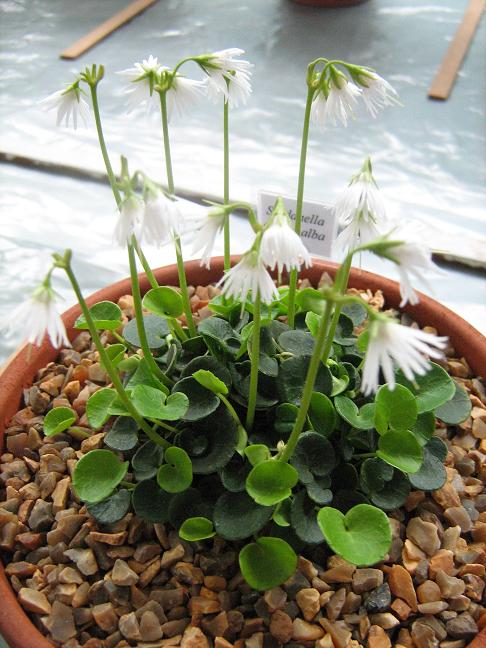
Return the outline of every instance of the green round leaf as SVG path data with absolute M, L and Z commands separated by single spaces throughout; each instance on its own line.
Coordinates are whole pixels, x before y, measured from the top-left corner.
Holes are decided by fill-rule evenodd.
M 105 348 L 106 353 L 113 367 L 118 367 L 124 358 L 126 351 L 126 345 L 119 343 L 110 345 Z M 106 367 L 102 359 L 100 357 L 100 363 L 102 367 L 106 372 Z
M 173 386 L 173 393 L 183 392 L 189 399 L 189 407 L 182 418 L 187 421 L 196 421 L 206 417 L 217 409 L 220 403 L 219 398 L 213 393 L 200 384 L 192 377 L 188 377 L 182 379 Z
M 308 414 L 312 426 L 316 432 L 324 436 L 330 436 L 337 424 L 337 416 L 336 411 L 332 402 L 326 395 L 318 392 L 312 392 L 311 401 Z
M 404 504 L 411 490 L 409 478 L 399 471 L 395 469 L 393 477 L 391 480 L 386 482 L 381 491 L 373 491 L 370 496 L 372 503 L 376 506 L 384 510 L 389 511 L 399 508 Z
M 213 524 L 210 520 L 204 517 L 192 517 L 184 521 L 178 532 L 180 537 L 184 540 L 194 542 L 210 538 L 215 536 L 216 532 L 214 531 Z
M 239 454 L 235 453 L 232 459 L 221 469 L 220 474 L 221 481 L 225 489 L 231 492 L 241 492 L 245 490 L 246 479 L 252 468 L 251 464 L 243 459 Z
M 440 420 L 449 425 L 456 425 L 466 420 L 470 415 L 472 407 L 471 401 L 467 392 L 463 386 L 454 380 L 455 386 L 455 391 L 453 397 L 435 410 L 435 414 Z
M 242 574 L 249 585 L 255 590 L 268 590 L 285 582 L 295 572 L 297 565 L 297 556 L 291 547 L 283 539 L 272 537 L 262 537 L 257 539 L 255 543 L 250 543 L 243 548 L 239 555 L 239 563 Z
M 146 480 L 138 483 L 132 494 L 132 502 L 135 513 L 140 517 L 154 523 L 166 523 L 169 519 L 169 507 L 173 496 L 161 489 L 154 480 Z
M 354 428 L 364 430 L 368 430 L 374 428 L 374 422 L 375 404 L 373 403 L 366 404 L 359 409 L 351 399 L 344 396 L 336 396 L 334 403 L 335 408 L 339 415 Z
M 203 498 L 200 491 L 192 487 L 182 492 L 172 495 L 169 508 L 169 521 L 174 528 L 179 529 L 186 520 L 192 517 L 206 517 L 211 520 L 212 514 L 211 506 Z
M 361 566 L 372 565 L 382 560 L 389 550 L 391 543 L 391 529 L 387 516 L 379 508 L 366 504 L 359 504 L 351 509 L 344 515 L 336 509 L 331 507 L 325 507 L 318 512 L 318 522 L 326 541 L 335 552 L 349 562 Z
M 418 471 L 423 461 L 423 452 L 421 447 L 413 433 L 407 430 L 399 431 L 391 430 L 379 438 L 377 456 L 387 463 L 407 473 L 414 473 Z
M 142 302 L 144 308 L 152 313 L 161 317 L 176 318 L 183 314 L 183 305 L 181 296 L 175 289 L 165 286 L 150 289 L 145 295 Z
M 244 452 L 252 466 L 255 466 L 263 461 L 270 460 L 271 456 L 269 448 L 263 444 L 253 444 L 245 448 Z
M 162 462 L 164 454 L 164 449 L 160 446 L 155 444 L 151 441 L 146 441 L 137 451 L 132 458 L 131 462 L 137 481 L 142 481 L 151 479 L 156 474 L 159 467 Z
M 159 349 L 166 346 L 166 336 L 171 332 L 166 319 L 153 314 L 148 314 L 143 316 L 143 322 L 148 344 L 151 349 Z M 123 328 L 123 336 L 126 341 L 133 346 L 141 348 L 141 344 L 138 332 L 136 319 L 134 318 Z
M 73 486 L 78 497 L 83 501 L 91 503 L 96 503 L 101 501 L 109 496 L 124 477 L 128 469 L 128 462 L 121 462 L 115 454 L 109 450 L 97 449 L 89 452 L 82 457 L 76 464 L 73 475 Z
M 305 484 L 306 491 L 308 496 L 312 501 L 321 506 L 327 505 L 331 502 L 333 498 L 333 494 L 329 487 L 329 480 L 315 480 Z
M 145 358 L 142 358 L 138 363 L 135 371 L 126 385 L 126 390 L 131 390 L 140 385 L 150 386 L 151 387 L 159 390 L 168 396 L 169 392 L 168 388 L 159 380 L 154 376 L 152 369 Z
M 312 288 L 305 288 L 298 291 L 296 297 L 296 303 L 303 312 L 311 311 L 319 315 L 323 314 L 325 310 L 327 302 L 322 293 L 318 289 Z
M 178 444 L 187 451 L 192 460 L 193 474 L 209 474 L 216 472 L 222 468 L 230 461 L 233 456 L 239 441 L 239 437 L 238 428 L 225 406 L 223 404 L 214 414 L 202 420 L 198 421 L 196 434 L 204 436 L 206 440 L 205 450 L 194 456 L 182 441 Z
M 227 368 L 217 360 L 210 355 L 205 355 L 196 357 L 189 361 L 187 365 L 181 370 L 181 378 L 191 377 L 194 373 L 200 369 L 208 370 L 223 382 L 228 388 L 231 387 L 231 376 Z
M 442 459 L 438 457 L 426 445 L 423 449 L 424 456 L 422 465 L 416 473 L 409 475 L 409 479 L 412 486 L 417 489 L 427 491 L 437 490 L 443 486 L 447 478 L 447 474 Z
M 110 416 L 110 408 L 117 395 L 115 390 L 111 388 L 102 388 L 93 393 L 89 398 L 86 405 L 86 413 L 90 426 L 95 430 L 100 429 Z
M 56 407 L 49 411 L 44 418 L 44 425 L 43 430 L 45 436 L 53 436 L 61 433 L 70 427 L 77 417 L 77 415 L 71 408 L 65 407 Z
M 116 330 L 122 323 L 122 312 L 118 305 L 109 301 L 102 301 L 89 308 L 90 313 L 95 325 L 96 329 L 103 330 Z M 77 319 L 73 328 L 85 330 L 89 328 L 84 315 L 80 315 Z
M 213 518 L 216 531 L 221 537 L 231 541 L 241 540 L 259 532 L 271 518 L 273 511 L 273 507 L 259 505 L 244 492 L 236 493 L 226 492 L 221 495 L 216 502 L 214 510 Z
M 436 420 L 433 412 L 424 412 L 418 415 L 416 423 L 411 430 L 422 447 L 430 440 L 434 432 Z
M 157 473 L 157 481 L 160 487 L 166 491 L 172 493 L 176 493 L 184 491 L 191 485 L 193 476 L 192 473 L 192 466 L 190 458 L 184 450 L 175 446 L 171 446 L 165 450 L 165 463 L 161 465 Z
M 305 355 L 311 356 L 313 352 L 315 343 L 313 336 L 308 332 L 300 330 L 290 330 L 281 334 L 278 339 L 278 343 L 283 350 L 298 356 Z
M 453 398 L 455 391 L 455 383 L 446 371 L 441 367 L 435 363 L 431 363 L 431 368 L 424 376 L 415 376 L 414 383 L 405 378 L 402 372 L 398 371 L 396 376 L 397 382 L 408 388 L 411 392 L 417 396 L 417 401 L 418 413 L 434 410 Z
M 133 390 L 131 394 L 131 399 L 134 406 L 141 415 L 148 418 L 159 418 L 159 414 L 163 409 L 164 404 L 166 400 L 166 394 L 156 388 L 145 385 L 139 384 Z
M 203 320 L 199 325 L 198 330 L 199 334 L 203 336 L 205 342 L 214 357 L 223 358 L 226 356 L 235 357 L 239 350 L 240 346 L 240 338 L 238 334 L 227 321 L 218 317 L 211 317 Z
M 308 483 L 314 481 L 314 476 L 321 477 L 330 474 L 334 467 L 336 462 L 334 449 L 330 442 L 322 435 L 312 431 L 308 431 L 300 435 L 291 460 L 292 464 L 297 471 L 301 482 Z
M 386 463 L 376 456 L 365 460 L 361 466 L 360 473 L 360 482 L 364 491 L 368 493 L 382 490 L 387 482 L 388 482 L 393 478 L 394 472 L 394 468 L 390 464 Z
M 296 484 L 298 480 L 298 474 L 296 469 L 288 463 L 274 460 L 266 460 L 254 466 L 246 481 L 246 489 L 249 495 L 259 504 L 266 506 L 274 505 L 290 496 L 293 488 Z
M 307 496 L 306 491 L 302 490 L 294 496 L 291 506 L 291 520 L 292 528 L 300 539 L 307 544 L 320 544 L 323 540 L 323 536 L 321 531 L 317 522 L 317 515 L 316 504 Z
M 112 427 L 104 437 L 104 443 L 111 448 L 118 451 L 125 452 L 133 449 L 138 444 L 138 426 L 135 420 L 129 417 L 118 417 L 115 421 Z
M 285 441 L 288 439 L 293 428 L 298 412 L 298 407 L 290 403 L 281 403 L 275 410 L 275 420 L 274 427 L 280 438 Z
M 131 496 L 129 491 L 125 489 L 121 489 L 101 502 L 95 503 L 88 503 L 87 506 L 88 513 L 96 519 L 100 524 L 107 525 L 113 524 L 122 519 L 129 510 L 131 502 Z
M 215 394 L 219 394 L 228 395 L 228 390 L 226 384 L 210 371 L 204 369 L 200 369 L 192 374 L 194 379 L 201 385 Z
M 404 386 L 397 384 L 392 391 L 387 385 L 381 386 L 375 397 L 375 428 L 380 434 L 384 434 L 391 428 L 397 431 L 410 430 L 414 426 L 417 419 L 417 404 L 415 396 Z
M 427 446 L 428 450 L 435 456 L 443 462 L 444 462 L 448 454 L 448 450 L 447 446 L 439 437 L 433 437 L 428 441 Z
M 290 498 L 283 501 L 278 504 L 273 512 L 272 519 L 278 526 L 283 527 L 290 527 L 291 524 L 290 519 L 290 513 L 291 503 Z
M 358 326 L 366 320 L 367 316 L 367 312 L 365 307 L 361 304 L 357 302 L 354 302 L 349 304 L 345 304 L 340 311 L 352 320 L 354 326 Z
M 310 360 L 309 356 L 297 356 L 284 361 L 280 366 L 277 387 L 279 396 L 281 401 L 300 405 L 304 385 L 306 378 Z M 318 370 L 314 386 L 314 390 L 325 394 L 330 395 L 332 390 L 332 375 L 328 367 L 321 363 Z

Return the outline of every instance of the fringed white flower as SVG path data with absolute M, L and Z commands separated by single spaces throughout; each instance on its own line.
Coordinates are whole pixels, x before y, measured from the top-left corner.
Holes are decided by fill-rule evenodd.
M 378 237 L 382 232 L 387 223 L 385 205 L 372 175 L 371 162 L 368 157 L 359 173 L 352 178 L 348 187 L 335 204 L 334 211 L 340 225 L 344 228 L 335 241 L 339 248 L 348 249 L 355 247 L 359 244 L 363 245 L 369 243 Z
M 413 305 L 419 303 L 419 298 L 412 285 L 413 281 L 422 282 L 432 293 L 432 288 L 428 280 L 431 275 L 438 275 L 442 274 L 441 270 L 433 263 L 431 250 L 424 241 L 426 239 L 419 240 L 416 232 L 409 226 L 391 232 L 387 237 L 398 242 L 388 249 L 387 257 L 396 263 L 400 279 L 400 292 L 402 299 L 400 307 L 404 306 L 408 302 Z
M 236 58 L 244 54 L 244 50 L 237 48 L 231 48 L 215 52 L 207 56 L 200 64 L 208 76 L 207 79 L 207 89 L 208 95 L 215 101 L 221 93 L 228 102 L 230 108 L 237 107 L 246 103 L 252 91 L 250 80 L 252 64 L 245 60 Z
M 384 317 L 379 317 L 372 321 L 369 328 L 369 341 L 363 369 L 361 389 L 364 394 L 368 395 L 377 391 L 379 384 L 379 375 L 381 370 L 390 389 L 395 389 L 395 373 L 396 367 L 400 368 L 407 379 L 412 381 L 415 375 L 424 375 L 430 367 L 428 356 L 435 359 L 443 358 L 442 350 L 447 346 L 447 337 L 439 337 L 421 330 L 401 325 Z
M 198 81 L 184 77 L 180 75 L 177 75 L 173 78 L 171 86 L 167 92 L 167 108 L 169 121 L 175 111 L 181 117 L 190 110 L 198 101 L 201 96 L 205 94 L 206 86 L 204 82 Z
M 119 215 L 114 232 L 114 240 L 119 246 L 123 247 L 127 245 L 133 235 L 138 236 L 139 229 L 143 218 L 143 204 L 140 199 L 134 196 L 129 196 L 122 204 L 119 211 Z
M 234 298 L 246 302 L 250 292 L 252 301 L 255 301 L 257 295 L 259 292 L 261 301 L 266 304 L 270 304 L 274 299 L 278 298 L 278 291 L 258 252 L 251 250 L 245 254 L 239 262 L 225 274 L 218 284 L 223 286 L 222 291 L 225 296 Z
M 313 101 L 311 112 L 311 116 L 314 122 L 322 129 L 329 123 L 336 127 L 340 122 L 343 127 L 347 126 L 348 119 L 354 116 L 354 110 L 363 91 L 341 73 L 333 73 L 329 80 L 327 90 L 327 96 L 322 89 L 318 91 Z
M 227 218 L 225 209 L 217 206 L 208 210 L 205 215 L 196 225 L 192 254 L 201 253 L 201 260 L 200 265 L 209 268 L 215 242 L 218 235 L 223 229 L 226 217 Z
M 309 253 L 299 236 L 292 227 L 289 217 L 283 208 L 274 212 L 270 225 L 263 232 L 260 249 L 260 256 L 264 263 L 273 270 L 277 266 L 279 274 L 285 267 L 288 272 L 294 269 L 299 269 L 304 264 L 306 268 L 312 265 L 312 261 Z
M 390 105 L 400 105 L 398 94 L 391 84 L 373 71 L 364 69 L 358 78 L 359 83 L 362 89 L 362 98 L 368 111 L 374 119 L 379 111 Z
M 150 55 L 148 59 L 144 59 L 141 63 L 137 62 L 130 68 L 116 72 L 130 83 L 124 90 L 128 112 L 138 109 L 144 108 L 149 112 L 158 104 L 159 98 L 157 93 L 154 93 L 153 89 L 157 79 L 158 74 L 163 70 L 163 66 L 158 63 L 158 59 Z
M 60 126 L 63 122 L 67 128 L 71 123 L 73 128 L 77 130 L 79 116 L 86 127 L 90 118 L 90 109 L 88 104 L 82 96 L 82 92 L 77 81 L 64 90 L 58 91 L 53 93 L 39 103 L 47 110 L 57 110 L 56 126 Z
M 41 284 L 26 301 L 20 304 L 0 321 L 0 328 L 11 333 L 22 332 L 24 338 L 30 343 L 40 347 L 46 332 L 54 348 L 70 345 L 64 324 L 56 308 L 56 294 L 50 285 Z
M 182 210 L 179 201 L 166 196 L 163 192 L 157 192 L 156 194 L 150 193 L 146 200 L 143 215 L 142 223 L 140 233 L 140 239 L 149 244 L 160 247 L 168 243 L 185 232 L 188 225 L 187 220 Z

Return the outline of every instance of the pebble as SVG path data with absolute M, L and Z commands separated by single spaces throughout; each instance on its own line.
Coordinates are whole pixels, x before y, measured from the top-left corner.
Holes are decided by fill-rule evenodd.
M 139 576 L 130 568 L 126 562 L 121 559 L 117 559 L 113 567 L 111 575 L 111 579 L 115 585 L 122 586 L 128 586 L 136 584 L 139 580 Z
M 277 610 L 271 615 L 270 620 L 269 629 L 271 634 L 279 641 L 284 644 L 289 642 L 291 640 L 293 633 L 293 625 L 292 620 L 286 613 L 281 610 Z
M 64 555 L 76 564 L 79 571 L 86 576 L 94 575 L 98 570 L 98 565 L 94 554 L 91 549 L 74 548 L 64 551 Z
M 121 633 L 127 640 L 137 641 L 141 639 L 139 624 L 135 613 L 131 612 L 121 616 L 119 620 L 118 626 Z
M 381 627 L 386 630 L 389 630 L 399 625 L 400 625 L 400 621 L 391 613 L 378 613 L 370 616 L 370 620 L 372 624 L 377 625 Z
M 411 519 L 406 528 L 406 536 L 428 555 L 430 556 L 434 555 L 441 545 L 438 534 L 438 530 L 436 526 L 430 522 L 425 521 L 419 517 L 415 517 Z
M 210 648 L 209 642 L 207 638 L 204 634 L 198 627 L 188 626 L 185 630 L 180 644 L 181 648 Z
M 370 613 L 377 613 L 385 611 L 390 606 L 391 600 L 391 595 L 389 583 L 384 583 L 370 592 L 365 596 L 364 603 L 366 610 Z
M 332 642 L 335 648 L 347 648 L 351 638 L 351 633 L 347 627 L 344 623 L 338 621 L 333 623 L 325 618 L 320 619 L 320 623 L 324 629 L 332 638 Z
M 155 613 L 150 610 L 145 610 L 141 616 L 139 623 L 139 628 L 142 641 L 156 641 L 162 638 L 163 634 L 160 622 Z
M 441 593 L 444 598 L 451 598 L 456 597 L 462 594 L 465 590 L 466 585 L 463 580 L 446 574 L 443 570 L 439 569 L 436 574 L 436 582 L 440 589 Z
M 466 533 L 470 531 L 472 526 L 471 519 L 466 509 L 462 506 L 456 506 L 448 508 L 444 511 L 444 516 L 447 520 L 452 526 L 458 525 L 461 529 L 462 533 Z
M 324 630 L 318 625 L 310 623 L 299 618 L 295 618 L 293 622 L 293 630 L 292 637 L 296 642 L 303 641 L 316 641 L 324 635 Z
M 39 498 L 35 503 L 29 517 L 28 522 L 31 531 L 37 532 L 46 531 L 50 529 L 54 520 L 53 509 L 52 503 L 47 502 Z
M 456 617 L 451 619 L 446 622 L 446 630 L 450 636 L 456 639 L 463 639 L 470 640 L 477 634 L 478 630 L 477 624 L 473 618 L 468 612 L 464 612 Z
M 415 648 L 438 648 L 439 642 L 435 635 L 433 628 L 424 623 L 415 622 L 412 627 L 411 637 Z
M 296 596 L 296 601 L 306 621 L 312 621 L 312 620 L 320 610 L 320 594 L 316 589 L 310 588 L 304 588 L 299 591 Z M 344 603 L 344 598 L 340 606 L 339 613 Z M 344 589 L 344 597 L 346 593 Z M 340 615 L 338 613 L 335 618 Z
M 382 585 L 383 583 L 383 572 L 378 569 L 366 568 L 364 569 L 356 569 L 352 578 L 352 587 L 354 592 L 358 594 L 372 590 Z
M 18 598 L 21 605 L 28 611 L 43 615 L 50 614 L 51 610 L 51 605 L 44 593 L 38 591 L 30 588 L 22 587 L 18 593 Z
M 270 613 L 283 608 L 287 600 L 287 592 L 280 587 L 275 587 L 265 592 L 263 597 L 266 604 Z
M 368 635 L 368 648 L 391 648 L 391 643 L 390 639 L 387 634 L 383 628 L 377 625 L 371 625 Z
M 409 605 L 413 612 L 417 612 L 417 599 L 411 576 L 405 568 L 400 565 L 394 565 L 389 572 L 389 579 L 388 581 L 391 592 L 397 597 L 402 598 Z
M 63 643 L 76 636 L 77 632 L 74 619 L 72 608 L 58 601 L 53 601 L 51 612 L 48 618 L 48 626 L 53 640 L 58 642 Z
M 183 544 L 178 544 L 172 549 L 165 551 L 162 556 L 160 566 L 161 569 L 164 570 L 170 567 L 175 564 L 184 557 L 185 551 Z
M 118 626 L 118 617 L 114 610 L 112 603 L 105 603 L 96 605 L 91 608 L 92 615 L 95 622 L 103 631 L 111 634 L 117 630 Z
M 418 610 L 421 614 L 428 615 L 432 615 L 439 614 L 444 611 L 448 609 L 448 603 L 444 601 L 431 601 L 433 602 L 422 603 L 418 604 Z
M 427 580 L 418 587 L 416 591 L 417 597 L 420 603 L 426 603 L 431 602 L 440 601 L 442 596 L 440 586 L 431 580 Z
M 340 615 L 344 605 L 346 597 L 346 588 L 340 588 L 332 595 L 325 607 L 326 609 L 327 616 L 330 621 L 334 621 L 338 619 Z

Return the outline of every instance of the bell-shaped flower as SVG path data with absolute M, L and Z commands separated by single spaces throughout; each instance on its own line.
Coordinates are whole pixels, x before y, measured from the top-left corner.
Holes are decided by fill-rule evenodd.
M 155 192 L 150 192 L 146 199 L 144 208 L 140 234 L 141 239 L 149 244 L 157 246 L 162 246 L 184 233 L 187 226 L 186 219 L 180 206 L 179 201 L 166 196 L 162 191 Z
M 50 284 L 49 278 L 37 287 L 28 299 L 16 307 L 5 317 L 0 320 L 0 328 L 11 333 L 21 331 L 25 339 L 30 343 L 40 347 L 46 332 L 54 348 L 70 345 L 64 324 L 56 308 L 56 294 Z
M 363 370 L 361 389 L 364 394 L 368 395 L 377 391 L 379 384 L 380 368 L 383 373 L 386 382 L 392 390 L 395 386 L 395 371 L 397 367 L 401 369 L 404 375 L 408 380 L 413 381 L 415 375 L 424 375 L 430 367 L 428 357 L 439 359 L 443 357 L 442 349 L 446 348 L 448 337 L 439 337 L 415 328 L 404 326 L 392 320 L 380 315 L 372 320 L 368 329 L 369 339 Z
M 126 98 L 126 105 L 129 113 L 136 109 L 144 108 L 149 112 L 154 106 L 158 104 L 159 97 L 154 91 L 154 86 L 163 67 L 158 61 L 157 57 L 150 55 L 148 59 L 144 59 L 141 63 L 137 62 L 130 68 L 118 72 L 116 73 L 122 77 L 130 83 L 124 88 L 124 94 Z
M 181 116 L 187 113 L 197 103 L 199 98 L 205 94 L 206 86 L 204 82 L 198 81 L 176 74 L 172 80 L 170 88 L 167 91 L 167 104 L 168 118 L 170 119 L 174 112 Z
M 398 94 L 391 84 L 372 70 L 363 68 L 357 77 L 357 81 L 362 89 L 362 98 L 368 111 L 373 118 L 377 115 L 379 111 L 390 105 L 400 105 Z
M 143 216 L 143 204 L 141 200 L 134 195 L 130 195 L 124 200 L 119 210 L 118 220 L 115 227 L 114 234 L 114 240 L 119 246 L 124 247 L 129 243 L 133 235 L 138 236 Z
M 249 293 L 254 303 L 258 293 L 262 302 L 269 305 L 274 299 L 278 298 L 278 292 L 272 278 L 266 269 L 264 263 L 257 250 L 251 250 L 243 255 L 242 259 L 223 276 L 218 285 L 222 285 L 222 292 L 227 298 L 232 297 L 236 299 L 240 299 L 243 303 L 247 301 Z
M 207 75 L 207 91 L 209 96 L 216 101 L 220 94 L 222 93 L 231 108 L 246 104 L 252 90 L 250 81 L 252 64 L 245 60 L 236 58 L 244 54 L 244 50 L 237 48 L 231 48 L 215 52 L 204 57 L 200 57 L 198 62 Z
M 336 246 L 345 249 L 352 249 L 358 244 L 363 245 L 371 242 L 381 234 L 387 222 L 384 203 L 372 174 L 371 162 L 369 157 L 364 163 L 360 171 L 352 178 L 348 187 L 335 204 L 334 211 L 340 225 L 344 228 L 336 239 Z
M 47 110 L 57 110 L 57 117 L 56 122 L 57 126 L 61 125 L 63 121 L 67 128 L 71 123 L 73 128 L 77 130 L 79 116 L 86 127 L 90 118 L 90 109 L 88 104 L 83 97 L 78 80 L 63 90 L 55 92 L 44 99 L 39 103 Z
M 342 73 L 331 67 L 328 80 L 326 86 L 319 89 L 316 94 L 313 101 L 311 111 L 311 116 L 315 124 L 322 129 L 329 123 L 336 127 L 340 122 L 345 128 L 349 118 L 354 116 L 354 110 L 358 104 L 358 100 L 363 91 L 359 88 Z
M 223 229 L 225 221 L 227 217 L 227 211 L 221 206 L 214 206 L 205 213 L 204 217 L 197 222 L 193 236 L 193 245 L 192 254 L 201 253 L 201 260 L 200 265 L 209 268 L 215 242 L 218 235 Z
M 260 249 L 260 255 L 265 265 L 269 267 L 273 270 L 277 266 L 279 274 L 285 267 L 288 272 L 294 269 L 300 269 L 303 263 L 307 268 L 312 265 L 311 257 L 300 237 L 293 228 L 289 217 L 281 198 L 279 198 L 272 214 L 271 219 L 264 231 L 262 237 Z

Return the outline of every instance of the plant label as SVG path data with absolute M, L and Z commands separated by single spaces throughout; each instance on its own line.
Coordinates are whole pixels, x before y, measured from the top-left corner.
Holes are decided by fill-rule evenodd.
M 337 222 L 331 205 L 318 202 L 305 201 L 303 205 L 301 238 L 307 249 L 315 256 L 323 258 L 330 258 L 337 231 Z M 257 200 L 259 221 L 264 224 L 268 219 L 271 213 L 278 194 L 259 190 Z M 282 196 L 286 208 L 293 223 L 295 223 L 296 213 L 296 199 L 288 196 Z

